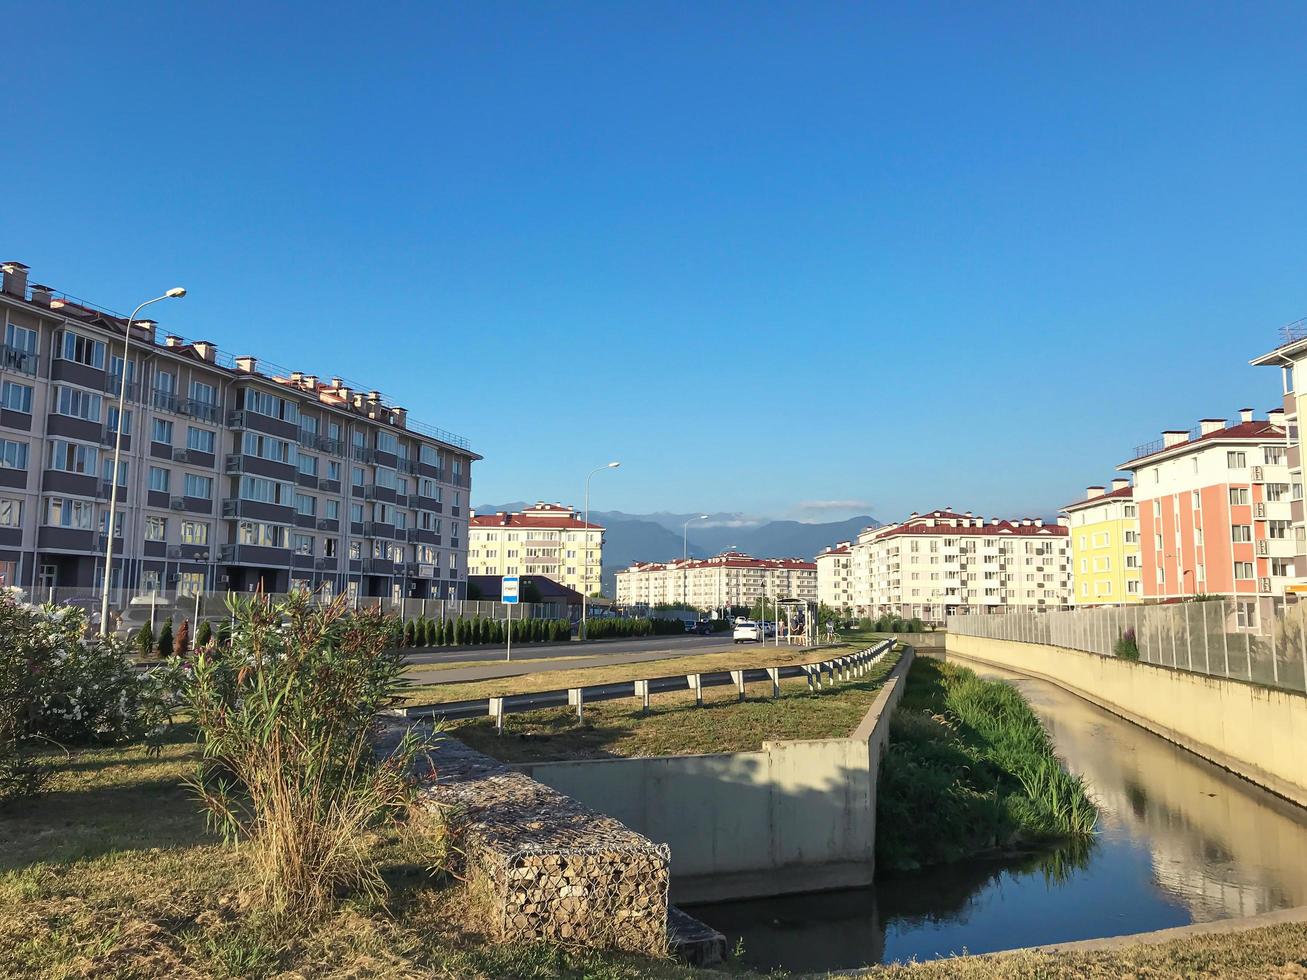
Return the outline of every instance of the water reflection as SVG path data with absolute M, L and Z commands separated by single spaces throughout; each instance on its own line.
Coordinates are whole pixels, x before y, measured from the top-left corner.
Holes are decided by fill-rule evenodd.
M 1307 823 L 1304 811 L 1050 684 L 968 662 L 979 674 L 1014 682 L 1039 714 L 1069 768 L 1085 777 L 1102 810 L 1093 848 L 999 861 L 981 861 L 878 882 L 873 888 L 697 907 L 693 912 L 734 939 L 742 937 L 748 964 L 794 970 L 829 970 L 910 957 L 925 958 L 1120 934 L 1256 913 L 1307 904 Z

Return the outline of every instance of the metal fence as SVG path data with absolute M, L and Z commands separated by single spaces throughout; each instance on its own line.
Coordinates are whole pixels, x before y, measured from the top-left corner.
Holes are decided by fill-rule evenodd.
M 204 619 L 214 624 L 229 618 L 226 591 L 193 593 L 170 591 L 143 592 L 117 589 L 110 592 L 110 627 L 117 632 L 137 630 L 145 623 L 156 629 L 169 619 L 176 625 L 186 619 L 195 627 Z M 507 619 L 509 607 L 497 601 L 483 600 L 454 600 L 357 596 L 349 601 L 354 608 L 377 608 L 406 620 L 421 618 L 436 620 L 479 617 L 491 619 Z M 93 625 L 99 625 L 102 592 L 93 589 L 35 588 L 22 590 L 27 602 L 74 606 L 84 610 Z M 570 609 L 561 603 L 519 603 L 512 613 L 512 619 L 541 618 L 568 618 Z M 287 598 L 287 594 L 267 594 L 274 602 Z M 326 604 L 330 599 L 318 594 L 313 601 Z M 248 598 L 251 593 L 237 593 Z
M 1279 606 L 1270 614 L 1252 603 L 1221 599 L 1158 605 L 1141 605 L 1040 613 L 1012 613 L 1001 615 L 951 615 L 947 621 L 948 633 L 1056 646 L 1107 656 L 1137 655 L 1140 662 L 1302 692 L 1307 689 L 1307 603 Z

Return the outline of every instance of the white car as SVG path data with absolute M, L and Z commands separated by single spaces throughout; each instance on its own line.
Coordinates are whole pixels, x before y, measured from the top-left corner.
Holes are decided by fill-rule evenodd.
M 733 631 L 733 639 L 735 643 L 748 642 L 761 642 L 763 638 L 761 626 L 754 621 L 743 619 L 736 619 Z

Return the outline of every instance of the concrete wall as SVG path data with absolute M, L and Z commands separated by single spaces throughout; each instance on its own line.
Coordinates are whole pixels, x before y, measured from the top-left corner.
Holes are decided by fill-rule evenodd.
M 899 701 L 913 652 L 907 648 L 857 729 L 850 738 L 765 742 L 757 752 L 544 763 L 521 767 L 530 777 L 611 816 L 654 841 L 670 844 L 673 898 L 677 901 L 701 901 L 779 894 L 867 884 L 874 875 L 875 796 L 879 762 L 887 740 L 890 714 Z
M 1040 644 L 948 634 L 946 652 L 1046 679 L 1303 806 L 1307 804 L 1307 696 L 1245 683 Z

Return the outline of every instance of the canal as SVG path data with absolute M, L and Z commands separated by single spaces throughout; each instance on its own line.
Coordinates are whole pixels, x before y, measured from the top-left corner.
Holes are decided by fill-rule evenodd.
M 882 880 L 869 888 L 689 907 L 688 911 L 742 945 L 744 962 L 758 969 L 781 968 L 798 972 L 841 969 L 912 958 L 926 959 L 1125 934 L 1248 915 L 1307 904 L 1307 812 L 1047 682 L 960 660 L 982 676 L 1014 683 L 1039 714 L 1067 767 L 1085 778 L 1101 809 L 1095 841 L 1089 847 L 961 864 Z

